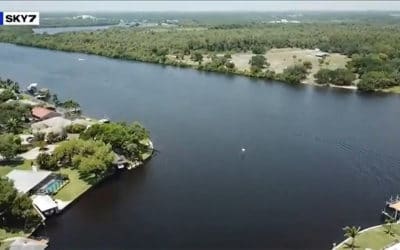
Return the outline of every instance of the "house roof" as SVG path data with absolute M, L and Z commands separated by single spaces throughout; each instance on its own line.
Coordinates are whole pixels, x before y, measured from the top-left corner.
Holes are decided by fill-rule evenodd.
M 5 176 L 14 182 L 14 186 L 18 191 L 22 193 L 26 193 L 33 189 L 35 187 L 52 173 L 52 172 L 48 171 L 44 171 L 38 170 L 39 171 L 29 170 L 14 170 L 12 171 Z
M 31 110 L 33 116 L 40 118 L 40 119 L 43 118 L 52 113 L 55 113 L 55 111 L 45 108 L 41 107 L 36 107 L 32 108 L 32 112 Z
M 48 195 L 38 195 L 33 198 L 33 203 L 40 211 L 44 212 L 48 210 L 53 209 L 58 207 L 57 203 Z
M 39 132 L 50 133 L 48 132 L 58 133 L 62 130 L 66 128 L 67 126 L 71 125 L 71 120 L 61 117 L 57 116 L 59 117 L 55 117 L 51 118 L 38 122 L 32 124 L 31 127 L 34 133 L 35 132 Z

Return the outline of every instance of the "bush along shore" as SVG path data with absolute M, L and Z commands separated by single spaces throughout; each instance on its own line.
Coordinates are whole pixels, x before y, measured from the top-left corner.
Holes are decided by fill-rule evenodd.
M 374 24 L 361 22 L 340 24 L 328 23 L 309 23 L 288 25 L 270 24 L 227 25 L 208 26 L 198 29 L 183 26 L 178 28 L 113 28 L 101 31 L 60 33 L 52 35 L 42 34 L 34 34 L 29 27 L 15 28 L 1 27 L 0 32 L 0 41 L 14 44 L 72 52 L 86 53 L 115 58 L 194 68 L 201 70 L 237 74 L 271 80 L 277 80 L 293 84 L 304 83 L 370 91 L 400 92 L 399 62 L 400 48 L 398 42 L 400 32 L 398 25 L 382 22 Z
M 118 171 L 135 168 L 143 164 L 153 154 L 153 147 L 148 131 L 137 122 L 131 124 L 120 122 L 112 122 L 106 119 L 97 120 L 83 116 L 80 106 L 77 102 L 70 100 L 61 101 L 47 89 L 39 88 L 37 84 L 30 84 L 26 90 L 22 91 L 18 83 L 9 79 L 5 80 L 0 79 L 0 211 L 0 242 L 16 236 L 29 236 L 47 217 L 52 216 L 60 212 L 88 190 Z

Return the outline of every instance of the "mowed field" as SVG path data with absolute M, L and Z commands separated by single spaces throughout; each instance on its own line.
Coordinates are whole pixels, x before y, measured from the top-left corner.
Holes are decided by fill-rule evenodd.
M 284 69 L 290 66 L 308 61 L 312 63 L 312 68 L 309 72 L 308 78 L 304 80 L 303 83 L 312 84 L 314 83 L 314 74 L 322 68 L 332 69 L 345 68 L 346 63 L 351 59 L 346 56 L 336 53 L 329 53 L 327 57 L 320 63 L 321 58 L 316 55 L 321 51 L 308 49 L 290 48 L 282 48 L 278 49 L 274 48 L 269 50 L 264 54 L 270 66 L 267 68 L 277 73 L 282 73 Z M 235 53 L 231 54 L 232 58 L 231 59 L 237 69 L 244 72 L 250 70 L 250 66 L 249 61 L 255 54 L 248 52 L 244 53 Z M 189 56 L 185 56 L 183 61 L 176 59 L 174 55 L 168 55 L 168 59 L 179 61 L 189 65 L 198 65 L 198 63 L 191 60 Z M 203 56 L 203 64 L 211 62 L 211 55 L 205 54 Z M 223 56 L 223 54 L 218 54 L 218 56 Z

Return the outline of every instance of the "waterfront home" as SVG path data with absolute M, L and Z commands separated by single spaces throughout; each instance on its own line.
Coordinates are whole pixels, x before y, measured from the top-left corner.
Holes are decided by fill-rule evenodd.
M 59 207 L 57 203 L 50 195 L 53 195 L 59 191 L 67 182 L 67 180 L 61 177 L 61 176 L 50 171 L 37 170 L 37 167 L 32 167 L 32 170 L 14 170 L 5 176 L 12 181 L 14 185 L 18 192 L 30 195 L 34 206 L 42 216 L 43 220 L 46 216 L 50 216 L 54 214 L 59 212 L 62 208 Z
M 54 178 L 51 171 L 37 170 L 36 167 L 33 167 L 32 170 L 14 170 L 6 175 L 7 178 L 13 181 L 14 187 L 21 193 L 33 194 L 52 179 Z
M 61 116 L 61 114 L 56 112 L 56 111 L 46 108 L 42 107 L 34 107 L 33 109 L 32 107 L 31 113 L 34 119 L 42 121 L 50 118 L 57 117 Z
M 48 195 L 38 194 L 40 195 L 36 195 L 32 196 L 33 205 L 43 214 L 47 216 L 50 216 L 59 212 L 59 208 L 57 203 L 53 200 L 53 198 Z
M 57 135 L 63 138 L 66 136 L 66 127 L 72 124 L 71 120 L 61 117 L 55 117 L 40 121 L 32 124 L 31 127 L 33 133 L 43 133 L 47 136 L 50 133 L 54 133 L 52 134 Z

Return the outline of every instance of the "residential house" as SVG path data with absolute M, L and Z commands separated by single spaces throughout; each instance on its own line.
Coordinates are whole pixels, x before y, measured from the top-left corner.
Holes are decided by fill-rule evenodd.
M 62 114 L 58 113 L 55 111 L 48 108 L 40 107 L 33 107 L 31 111 L 33 117 L 37 120 L 44 120 L 55 117 L 60 117 L 61 115 Z

